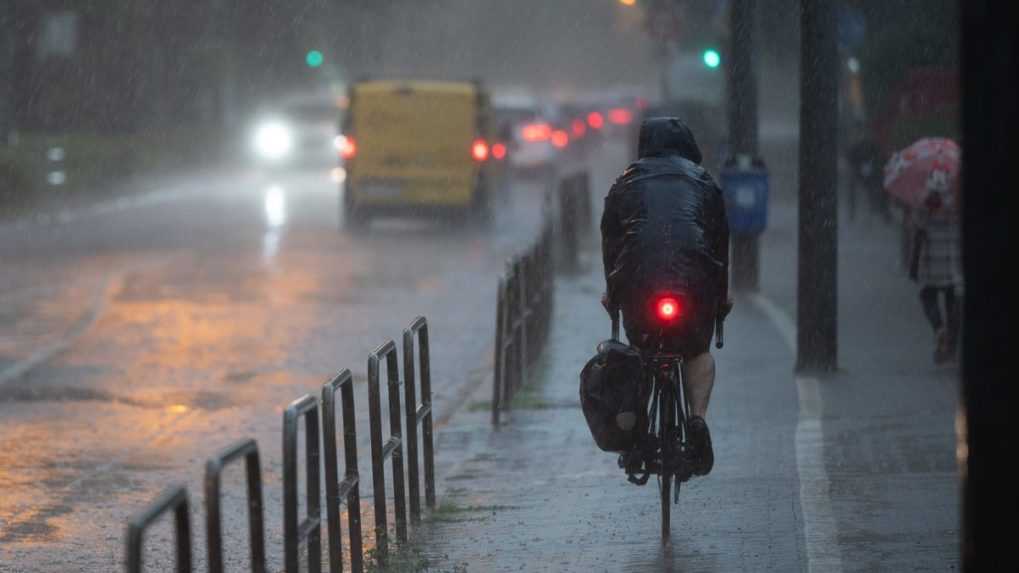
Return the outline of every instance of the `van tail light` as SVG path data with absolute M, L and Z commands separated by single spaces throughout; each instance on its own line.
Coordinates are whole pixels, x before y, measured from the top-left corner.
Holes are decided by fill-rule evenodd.
M 490 151 L 488 144 L 484 139 L 479 138 L 474 140 L 471 146 L 471 155 L 475 161 L 482 162 L 488 159 Z
M 355 141 L 353 137 L 348 135 L 338 135 L 334 140 L 334 146 L 340 154 L 343 159 L 351 159 L 356 156 L 357 149 Z

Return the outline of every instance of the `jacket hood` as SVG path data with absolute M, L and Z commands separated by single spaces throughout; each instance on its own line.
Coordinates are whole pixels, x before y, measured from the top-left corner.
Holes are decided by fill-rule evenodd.
M 638 144 L 638 158 L 657 157 L 664 157 L 677 155 L 697 164 L 701 164 L 702 156 L 693 134 L 687 125 L 678 118 L 674 117 L 660 117 L 644 120 L 641 125 Z

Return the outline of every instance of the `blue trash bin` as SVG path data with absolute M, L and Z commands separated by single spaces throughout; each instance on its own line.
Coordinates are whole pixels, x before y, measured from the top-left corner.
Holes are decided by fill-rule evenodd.
M 762 162 L 756 161 L 748 165 L 744 162 L 728 161 L 720 173 L 720 181 L 725 201 L 730 232 L 736 235 L 759 235 L 766 229 L 767 221 L 769 186 L 769 175 Z

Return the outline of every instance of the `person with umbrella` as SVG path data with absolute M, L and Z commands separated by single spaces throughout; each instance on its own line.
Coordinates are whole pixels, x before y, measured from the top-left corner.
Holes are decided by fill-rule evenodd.
M 899 202 L 909 209 L 909 219 L 913 233 L 909 263 L 909 277 L 920 285 L 920 298 L 924 312 L 935 332 L 934 360 L 937 365 L 949 362 L 955 357 L 960 324 L 961 304 L 957 296 L 962 286 L 961 275 L 958 212 L 959 186 L 958 179 L 960 156 L 959 147 L 951 140 L 930 138 L 921 140 L 893 156 L 885 169 L 885 189 Z

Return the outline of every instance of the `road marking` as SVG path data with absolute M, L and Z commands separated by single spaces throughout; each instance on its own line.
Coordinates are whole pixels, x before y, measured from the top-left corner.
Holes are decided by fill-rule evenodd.
M 800 485 L 800 504 L 802 513 L 808 572 L 842 572 L 841 550 L 838 542 L 838 525 L 831 505 L 831 485 L 824 462 L 824 430 L 821 416 L 823 404 L 819 389 L 819 379 L 798 376 L 795 378 L 799 403 L 799 415 L 794 439 L 798 478 Z M 796 352 L 796 327 L 791 317 L 769 298 L 759 294 L 752 294 L 750 300 L 774 325 L 790 350 Z
M 795 323 L 790 316 L 768 297 L 756 293 L 749 296 L 751 301 L 774 325 L 790 350 L 795 353 L 797 345 L 796 338 L 796 328 Z

